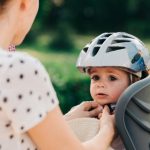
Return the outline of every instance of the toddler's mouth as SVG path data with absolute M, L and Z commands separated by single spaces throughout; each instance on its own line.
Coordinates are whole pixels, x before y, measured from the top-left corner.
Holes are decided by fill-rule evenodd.
M 106 98 L 108 95 L 104 93 L 98 93 L 97 92 L 96 97 L 101 98 Z
M 103 93 L 98 93 L 97 95 L 107 96 L 107 94 Z
M 98 95 L 107 95 L 103 93 L 102 93 L 98 93 Z

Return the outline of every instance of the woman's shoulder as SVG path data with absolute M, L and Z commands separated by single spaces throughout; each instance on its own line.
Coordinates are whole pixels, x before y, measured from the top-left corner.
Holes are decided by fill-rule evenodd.
M 25 52 L 13 52 L 5 51 L 0 49 L 0 73 L 3 74 L 10 72 L 12 72 L 16 74 L 16 73 L 21 71 L 25 72 L 24 71 L 29 73 L 30 72 L 32 71 L 30 70 L 35 70 L 36 73 L 38 69 L 38 71 L 39 73 L 44 75 L 45 76 L 49 76 L 47 71 L 42 63 L 36 58 Z
M 37 66 L 39 65 L 40 67 L 44 67 L 43 66 L 40 61 L 40 60 L 30 54 L 27 54 L 29 53 L 19 51 L 18 53 L 18 51 L 12 52 L 7 51 L 2 49 L 0 49 L 0 65 L 2 65 L 2 64 L 6 66 L 10 65 L 11 64 L 15 64 L 13 63 L 17 64 L 18 67 L 20 63 L 21 64 L 25 64 L 29 66 L 32 65 L 32 66 L 36 65 Z
M 0 48 L 0 57 L 3 59 L 10 59 L 11 61 L 11 58 L 16 59 L 20 58 L 29 59 L 30 61 L 34 61 L 32 60 L 36 61 L 34 60 L 39 61 L 38 59 L 33 56 L 30 56 L 32 55 L 26 52 L 16 51 L 14 52 L 13 50 L 12 52 L 4 50 Z

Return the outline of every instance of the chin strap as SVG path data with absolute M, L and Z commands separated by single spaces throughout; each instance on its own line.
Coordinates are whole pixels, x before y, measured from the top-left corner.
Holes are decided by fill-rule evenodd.
M 114 112 L 114 111 L 116 107 L 116 103 L 110 103 L 112 104 L 108 104 L 108 106 L 110 110 L 110 112 Z

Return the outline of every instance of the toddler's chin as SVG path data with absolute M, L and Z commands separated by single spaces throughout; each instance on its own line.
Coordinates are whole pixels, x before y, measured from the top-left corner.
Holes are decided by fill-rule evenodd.
M 112 101 L 104 100 L 95 99 L 93 100 L 102 106 L 109 105 L 107 104 L 112 104 L 116 103 L 116 101 Z
M 94 99 L 96 100 L 93 100 L 99 104 L 99 105 L 103 106 L 109 103 L 106 102 L 101 100 Z

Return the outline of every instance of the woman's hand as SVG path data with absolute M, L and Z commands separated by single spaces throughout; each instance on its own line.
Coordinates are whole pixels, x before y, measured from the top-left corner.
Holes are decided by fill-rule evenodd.
M 98 150 L 108 150 L 115 135 L 115 125 L 114 114 L 111 114 L 109 109 L 107 105 L 106 106 L 105 105 L 101 114 L 100 121 L 100 129 L 98 133 L 95 137 L 90 140 L 85 142 L 84 145 L 87 149 L 88 150 L 94 149 L 93 148 L 93 147 Z
M 115 125 L 115 123 L 114 114 L 111 114 L 108 106 L 106 105 L 105 105 L 101 114 L 100 123 L 100 127 L 101 125 L 100 129 L 101 128 L 107 126 L 109 126 L 109 128 L 114 129 Z
M 101 114 L 100 121 L 100 131 L 104 130 L 106 133 L 107 131 L 109 136 L 110 134 L 109 138 L 110 136 L 110 140 L 111 142 L 114 137 L 116 133 L 115 123 L 115 119 L 114 114 L 110 113 L 109 107 L 106 105 L 105 105 Z
M 67 120 L 67 121 L 72 119 L 86 117 L 98 117 L 98 115 L 102 112 L 103 108 L 103 107 L 98 104 L 97 102 L 93 101 L 86 101 L 84 102 L 83 102 L 80 104 L 72 108 L 68 113 L 64 115 L 65 120 Z

